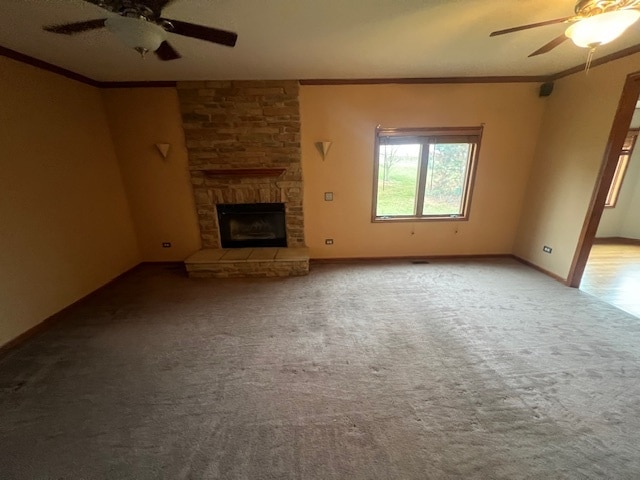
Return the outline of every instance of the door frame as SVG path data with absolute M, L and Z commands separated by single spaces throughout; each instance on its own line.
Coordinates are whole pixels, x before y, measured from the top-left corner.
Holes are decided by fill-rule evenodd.
M 614 176 L 619 156 L 629 129 L 636 105 L 640 96 L 640 72 L 635 72 L 627 76 L 610 132 L 602 162 L 598 175 L 570 269 L 566 284 L 571 287 L 577 288 L 580 284 L 604 209 L 606 198 Z

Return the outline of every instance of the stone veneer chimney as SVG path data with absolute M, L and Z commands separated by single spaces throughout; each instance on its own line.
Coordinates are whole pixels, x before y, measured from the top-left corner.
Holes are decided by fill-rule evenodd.
M 300 140 L 299 85 L 297 81 L 213 81 L 179 82 L 177 86 L 189 159 L 189 165 L 203 248 L 221 248 L 215 204 L 269 203 L 284 202 L 288 247 L 304 247 L 303 211 L 302 207 L 303 191 Z

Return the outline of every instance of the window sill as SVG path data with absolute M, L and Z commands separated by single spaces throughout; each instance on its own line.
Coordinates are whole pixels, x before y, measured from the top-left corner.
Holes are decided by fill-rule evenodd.
M 426 216 L 422 217 L 416 216 L 407 216 L 399 217 L 401 216 L 386 217 L 381 216 L 381 217 L 372 217 L 372 223 L 391 223 L 414 222 L 449 222 L 468 221 L 469 217 L 467 216 Z

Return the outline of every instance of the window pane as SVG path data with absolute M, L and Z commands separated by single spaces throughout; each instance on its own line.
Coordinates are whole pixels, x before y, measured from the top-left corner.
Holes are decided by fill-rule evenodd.
M 616 205 L 617 201 L 629 160 L 629 155 L 624 154 L 619 156 L 618 162 L 610 188 L 608 192 L 607 197 L 605 202 L 605 206 L 609 207 L 613 207 Z
M 628 132 L 620 155 L 618 161 L 612 182 L 606 198 L 605 205 L 607 207 L 615 207 L 617 202 L 622 185 L 629 162 L 631 156 L 633 152 L 638 134 L 638 129 L 633 129 Z
M 423 210 L 422 215 L 461 215 L 463 211 L 463 204 L 465 183 L 471 150 L 471 144 L 465 143 L 453 143 L 449 144 L 429 144 L 429 157 L 427 170 Z
M 379 148 L 378 181 L 376 216 L 415 215 L 418 167 L 419 167 L 421 144 L 387 145 L 382 144 Z

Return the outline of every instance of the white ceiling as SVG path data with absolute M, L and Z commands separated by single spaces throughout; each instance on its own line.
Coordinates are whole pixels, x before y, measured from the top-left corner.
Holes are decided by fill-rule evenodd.
M 132 81 L 213 79 L 350 78 L 547 75 L 584 63 L 587 52 L 568 41 L 550 53 L 532 58 L 526 56 L 561 33 L 566 26 L 554 25 L 498 37 L 488 38 L 491 31 L 573 14 L 574 0 L 176 0 L 165 9 L 164 17 L 235 31 L 240 36 L 234 49 L 171 34 L 169 40 L 184 58 L 163 63 L 151 55 L 144 60 L 104 29 L 67 37 L 43 31 L 40 26 L 107 17 L 109 13 L 96 6 L 80 0 L 0 0 L 0 45 L 100 81 Z M 597 58 L 640 43 L 640 25 L 634 25 L 624 36 L 595 52 Z

